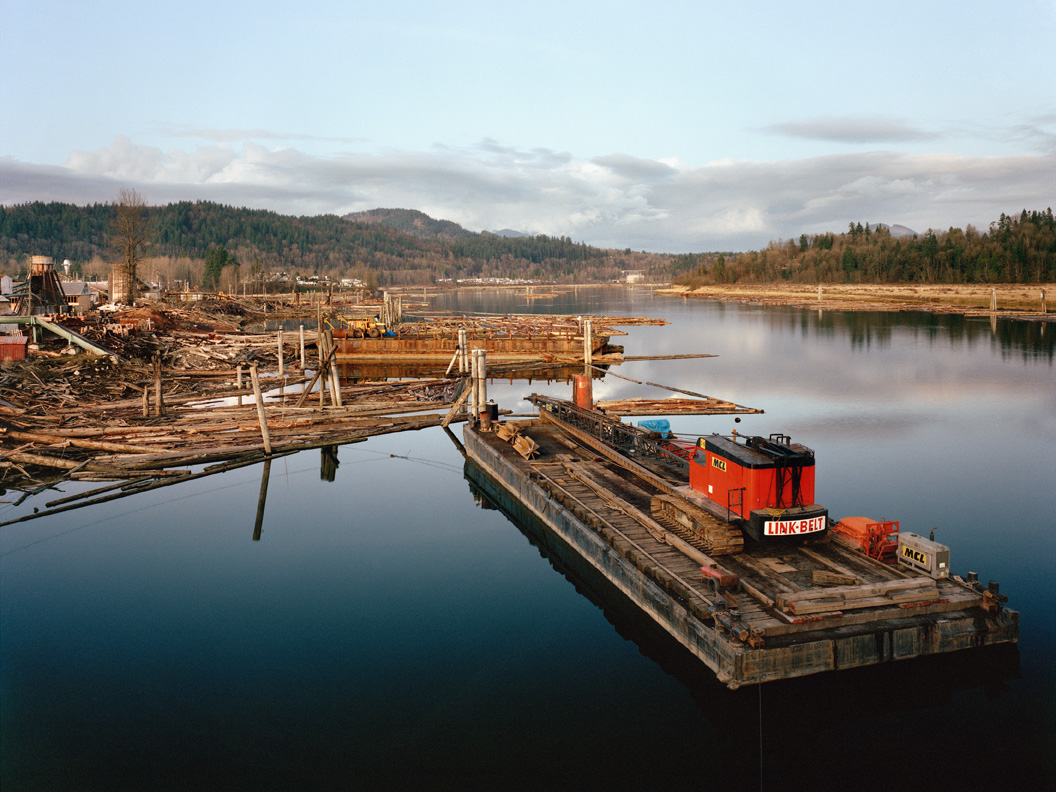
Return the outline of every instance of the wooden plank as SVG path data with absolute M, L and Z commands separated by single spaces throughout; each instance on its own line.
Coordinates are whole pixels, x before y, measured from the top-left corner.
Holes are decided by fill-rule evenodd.
M 799 552 L 811 558 L 843 576 L 852 578 L 852 580 L 841 585 L 854 585 L 856 581 L 860 581 L 861 576 L 857 573 L 846 566 L 831 558 L 825 556 L 817 552 L 810 548 L 804 546 L 798 548 Z M 825 584 L 828 585 L 840 585 L 838 584 Z
M 761 579 L 775 588 L 779 593 L 792 594 L 800 592 L 802 588 L 774 571 L 746 553 L 740 553 L 730 557 L 730 561 L 744 566 L 751 570 Z M 742 574 L 742 583 L 745 578 Z
M 802 614 L 817 613 L 830 610 L 858 609 L 888 605 L 894 603 L 920 602 L 939 599 L 940 595 L 935 587 L 921 586 L 916 588 L 893 590 L 872 595 L 840 594 L 832 596 L 813 596 L 808 599 L 782 596 L 777 596 L 777 607 L 789 613 Z M 837 588 L 819 590 L 823 592 L 836 592 Z
M 830 541 L 826 547 L 827 551 L 839 557 L 846 563 L 863 567 L 868 569 L 873 573 L 887 579 L 908 578 L 915 577 L 915 574 L 906 572 L 896 566 L 887 564 L 871 558 L 861 552 L 855 544 L 845 537 L 829 532 Z
M 859 580 L 856 576 L 841 574 L 819 570 L 812 571 L 812 581 L 815 586 L 849 586 L 857 584 Z
M 855 598 L 887 594 L 907 589 L 920 588 L 928 588 L 935 589 L 937 584 L 932 578 L 920 576 L 912 579 L 887 581 L 864 585 L 802 591 L 797 593 L 794 598 L 797 601 L 801 601 L 830 598 L 834 596 L 843 596 L 849 598 Z

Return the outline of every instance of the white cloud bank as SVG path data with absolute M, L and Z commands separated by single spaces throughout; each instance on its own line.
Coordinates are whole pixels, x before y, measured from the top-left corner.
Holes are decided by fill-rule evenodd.
M 207 200 L 292 214 L 338 214 L 380 207 L 416 208 L 436 218 L 452 220 L 472 230 L 509 228 L 569 237 L 599 246 L 671 252 L 759 249 L 772 240 L 794 238 L 800 234 L 844 230 L 849 222 L 902 224 L 919 231 L 971 224 L 984 229 L 1003 212 L 1045 208 L 1056 203 L 1056 153 L 989 157 L 869 151 L 769 162 L 723 160 L 692 167 L 675 160 L 642 159 L 619 153 L 588 159 L 549 149 L 518 150 L 489 139 L 470 149 L 438 147 L 428 151 L 399 151 L 315 156 L 288 146 L 270 148 L 255 142 L 206 144 L 190 151 L 143 146 L 119 136 L 109 148 L 73 152 L 64 166 L 35 165 L 0 156 L 0 202 L 8 205 L 36 200 L 84 203 L 113 201 L 121 188 L 137 188 L 152 205 L 182 200 Z

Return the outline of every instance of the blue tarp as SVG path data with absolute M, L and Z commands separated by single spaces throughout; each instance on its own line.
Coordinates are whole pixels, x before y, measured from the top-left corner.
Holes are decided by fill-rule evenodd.
M 653 419 L 638 422 L 638 426 L 648 431 L 658 432 L 664 439 L 671 435 L 670 422 L 666 419 Z

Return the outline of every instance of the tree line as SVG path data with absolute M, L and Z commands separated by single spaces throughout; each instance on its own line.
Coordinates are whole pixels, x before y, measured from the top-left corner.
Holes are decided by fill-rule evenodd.
M 969 225 L 964 229 L 933 230 L 907 237 L 894 237 L 886 227 L 852 222 L 844 234 L 801 235 L 798 240 L 771 242 L 765 250 L 736 254 L 711 254 L 695 258 L 681 257 L 683 262 L 696 267 L 675 279 L 678 283 L 694 286 L 716 283 L 791 281 L 801 283 L 1026 283 L 1056 281 L 1056 221 L 1050 208 L 1043 211 L 1023 211 L 1018 215 L 1002 215 L 983 233 Z
M 530 277 L 547 280 L 571 280 L 577 277 L 608 280 L 619 276 L 618 264 L 606 251 L 561 237 L 536 236 L 514 238 L 472 233 L 449 221 L 422 222 L 427 216 L 409 210 L 387 210 L 382 218 L 370 216 L 361 221 L 335 215 L 296 217 L 198 200 L 145 208 L 152 239 L 146 254 L 155 259 L 195 263 L 183 266 L 180 274 L 195 274 L 212 286 L 225 265 L 251 264 L 254 272 L 273 271 L 335 277 L 371 272 L 381 285 L 430 283 L 443 278 Z M 79 271 L 90 261 L 120 260 L 113 234 L 119 202 L 81 206 L 57 202 L 34 202 L 0 208 L 0 266 L 13 275 L 26 268 L 29 255 L 50 255 L 59 260 L 70 258 Z M 227 257 L 218 270 L 216 256 L 221 249 Z
M 275 271 L 304 276 L 359 277 L 380 285 L 424 285 L 444 279 L 517 278 L 557 282 L 600 282 L 617 280 L 627 270 L 642 270 L 651 281 L 673 280 L 686 285 L 741 282 L 872 283 L 1056 282 L 1056 226 L 1051 209 L 1002 216 L 983 232 L 971 226 L 896 238 L 887 227 L 851 222 L 846 232 L 806 235 L 772 242 L 760 251 L 665 254 L 600 249 L 561 236 L 508 237 L 468 231 L 449 221 L 434 221 L 418 211 L 392 209 L 349 215 L 294 216 L 200 201 L 144 208 L 151 243 L 142 250 L 150 272 L 161 278 L 178 279 L 193 287 L 230 287 Z M 71 259 L 74 273 L 91 271 L 105 278 L 111 262 L 123 260 L 114 233 L 120 202 L 80 206 L 57 202 L 33 202 L 0 208 L 0 271 L 18 277 L 26 272 L 30 255 L 52 255 L 56 260 Z

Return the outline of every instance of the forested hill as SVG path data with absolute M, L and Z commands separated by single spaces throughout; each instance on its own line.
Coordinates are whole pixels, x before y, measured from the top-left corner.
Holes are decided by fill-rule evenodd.
M 1056 282 L 1056 223 L 1051 209 L 1000 216 L 985 232 L 969 227 L 894 237 L 890 228 L 852 222 L 846 232 L 808 235 L 770 243 L 764 250 L 741 253 L 656 254 L 595 248 L 565 237 L 515 236 L 470 232 L 453 222 L 433 219 L 415 210 L 381 209 L 344 216 L 329 215 L 296 217 L 208 202 L 182 202 L 146 210 L 153 234 L 151 270 L 161 275 L 200 284 L 204 261 L 209 250 L 223 246 L 243 273 L 285 272 L 302 276 L 365 277 L 381 286 L 397 284 L 422 285 L 442 279 L 515 278 L 563 282 L 597 282 L 617 280 L 625 270 L 640 270 L 653 282 L 676 278 L 681 283 L 794 281 L 803 283 L 966 282 Z M 18 276 L 26 271 L 29 256 L 37 254 L 72 260 L 76 272 L 89 272 L 105 278 L 114 253 L 108 246 L 116 206 L 36 202 L 0 208 L 0 273 Z
M 249 264 L 256 270 L 338 277 L 373 272 L 379 284 L 423 284 L 443 278 L 501 277 L 549 280 L 611 280 L 619 277 L 620 270 L 643 268 L 640 255 L 612 252 L 545 235 L 515 238 L 470 232 L 449 221 L 437 221 L 417 211 L 381 210 L 342 217 L 331 215 L 292 217 L 269 211 L 230 207 L 210 202 L 183 202 L 147 209 L 153 240 L 148 255 L 157 258 L 203 260 L 211 247 L 224 246 L 240 264 Z M 112 257 L 107 241 L 115 213 L 114 204 L 78 205 L 37 202 L 0 208 L 0 266 L 12 275 L 24 267 L 29 255 L 51 255 L 57 260 L 70 259 L 79 267 Z M 661 265 L 665 257 L 649 256 L 651 263 Z
M 465 239 L 476 235 L 456 223 L 446 220 L 436 220 L 417 210 L 393 209 L 378 209 L 347 214 L 343 218 L 354 223 L 379 224 L 424 239 Z

